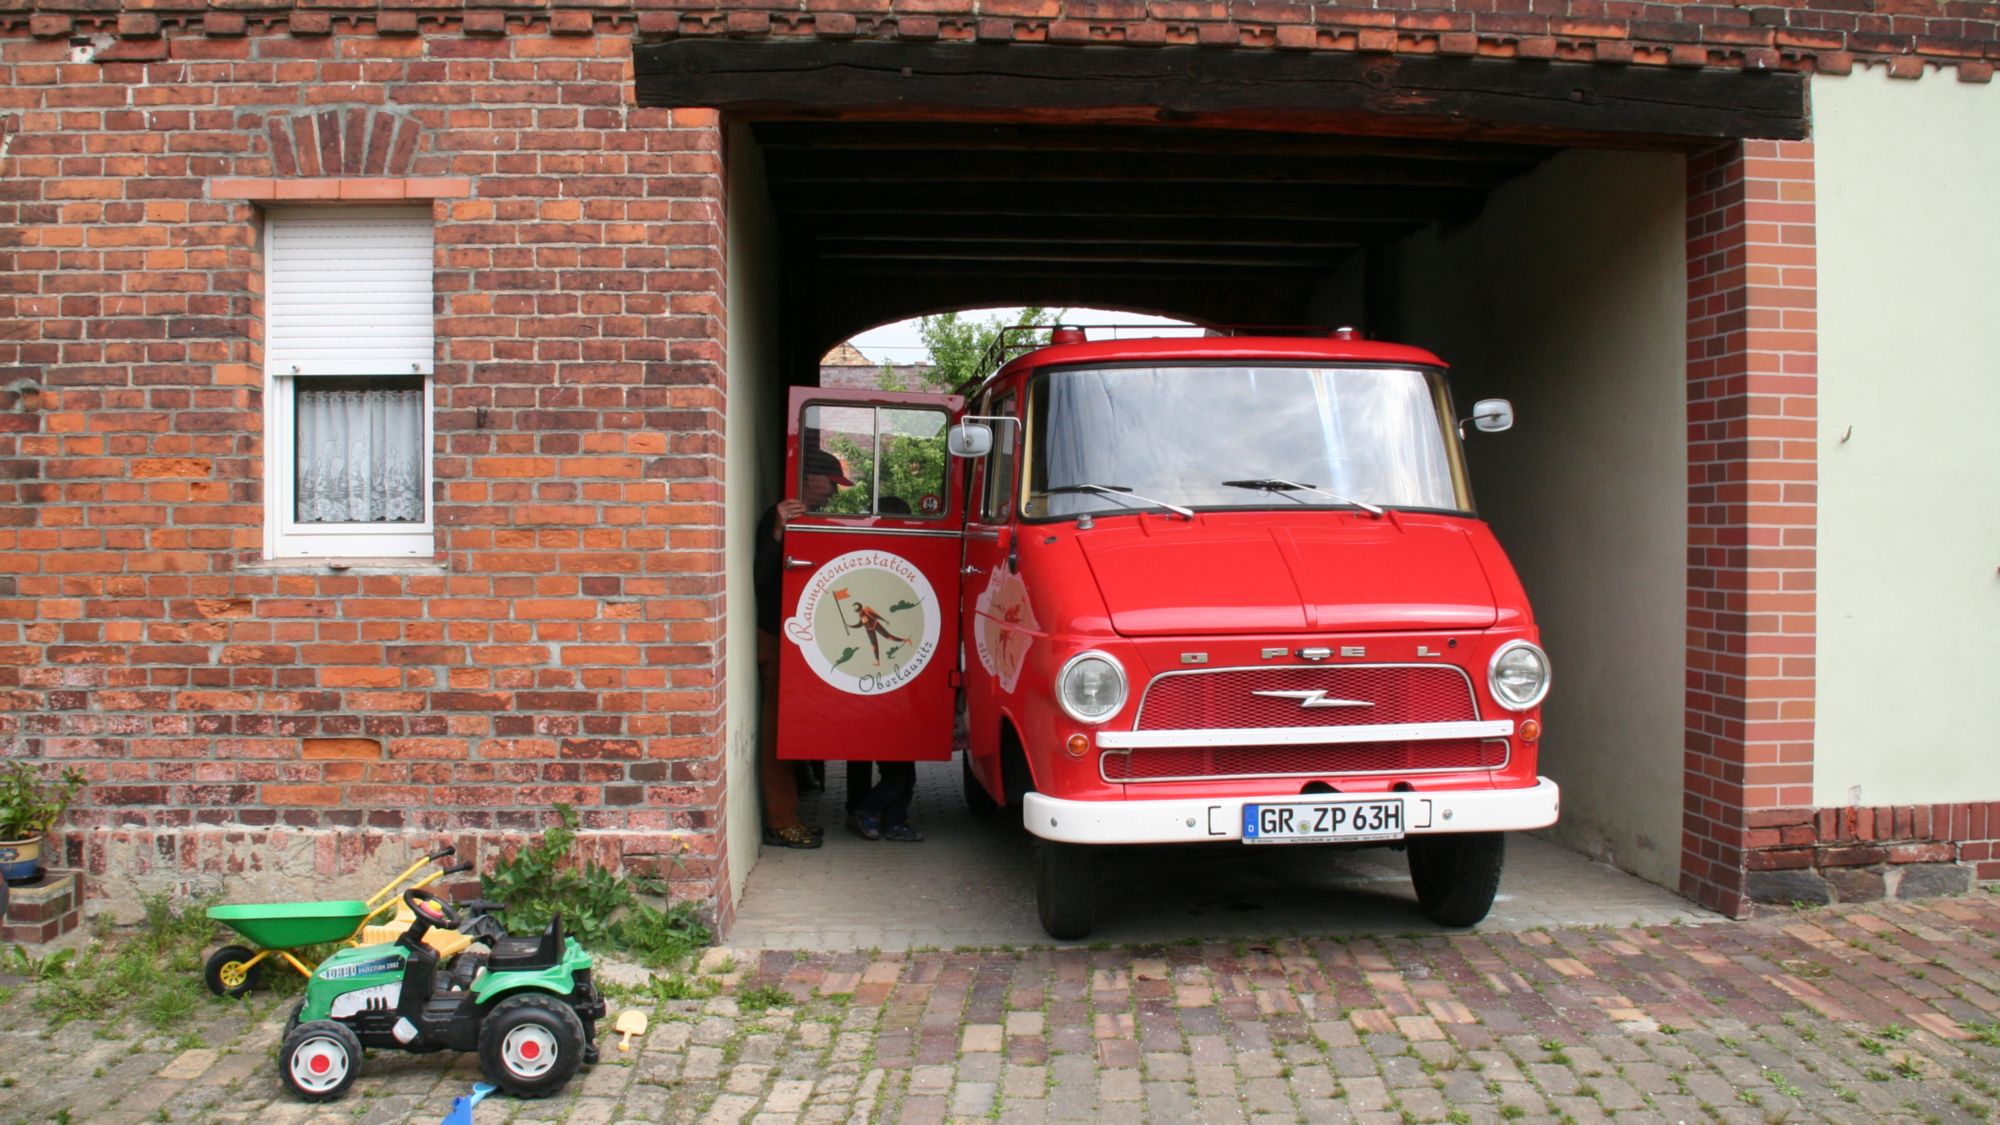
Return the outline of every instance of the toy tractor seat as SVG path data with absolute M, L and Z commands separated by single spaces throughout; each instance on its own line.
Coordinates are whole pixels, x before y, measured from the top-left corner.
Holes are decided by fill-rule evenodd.
M 364 926 L 357 945 L 386 944 L 396 941 L 412 924 L 415 916 L 408 906 L 399 903 L 391 920 L 382 924 Z M 437 951 L 441 960 L 448 960 L 467 949 L 475 941 L 472 937 L 454 930 L 431 928 L 424 934 L 424 944 Z
M 503 937 L 491 943 L 491 954 L 485 964 L 491 972 L 533 970 L 554 968 L 561 962 L 564 949 L 564 936 L 561 917 L 558 913 L 539 937 Z

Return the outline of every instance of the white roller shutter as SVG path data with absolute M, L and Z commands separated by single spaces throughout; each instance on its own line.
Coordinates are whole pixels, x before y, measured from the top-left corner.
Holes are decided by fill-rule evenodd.
M 274 376 L 430 374 L 434 353 L 432 307 L 433 236 L 430 208 L 322 208 L 273 211 L 268 218 L 266 236 L 266 370 Z

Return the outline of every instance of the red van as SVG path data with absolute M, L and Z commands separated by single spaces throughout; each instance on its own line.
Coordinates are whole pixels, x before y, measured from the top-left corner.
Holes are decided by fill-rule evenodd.
M 788 477 L 795 497 L 808 451 L 831 452 L 853 484 L 787 530 L 780 734 L 781 757 L 946 760 L 959 728 L 968 801 L 979 811 L 1015 810 L 1040 843 L 1038 897 L 1042 926 L 1055 939 L 1083 938 L 1094 924 L 1098 848 L 1198 842 L 1395 846 L 1405 849 L 1421 912 L 1441 925 L 1472 926 L 1487 914 L 1499 883 L 1506 831 L 1546 827 L 1558 818 L 1558 787 L 1536 771 L 1549 668 L 1520 580 L 1474 507 L 1460 445 L 1463 429 L 1507 430 L 1513 413 L 1505 400 L 1482 400 L 1462 422 L 1452 406 L 1442 361 L 1421 349 L 1361 339 L 1356 333 L 1088 340 L 1083 329 L 1059 328 L 962 396 L 797 388 L 791 402 Z

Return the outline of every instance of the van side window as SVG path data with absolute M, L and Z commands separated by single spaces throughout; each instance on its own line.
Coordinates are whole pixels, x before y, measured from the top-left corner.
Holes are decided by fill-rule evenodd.
M 832 467 L 823 457 L 830 455 L 850 484 L 842 486 L 816 513 L 824 515 L 861 517 L 884 516 L 894 519 L 940 519 L 948 514 L 949 457 L 946 447 L 947 413 L 940 409 L 820 403 L 805 406 L 801 436 L 804 450 L 800 467 L 802 477 L 815 466 Z M 798 496 L 806 496 L 802 479 Z
M 994 435 L 993 446 L 985 462 L 985 488 L 981 519 L 987 523 L 1005 523 L 1010 519 L 1018 451 L 1021 440 L 1020 426 L 999 422 L 993 425 Z M 1016 396 L 1010 393 L 992 403 L 988 414 L 1010 416 L 1015 414 Z

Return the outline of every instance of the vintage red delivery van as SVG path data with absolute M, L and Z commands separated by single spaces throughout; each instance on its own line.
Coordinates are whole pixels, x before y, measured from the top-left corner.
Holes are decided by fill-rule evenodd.
M 960 727 L 967 799 L 978 811 L 1014 810 L 1039 843 L 1038 912 L 1051 937 L 1079 939 L 1094 925 L 1099 848 L 1142 844 L 1385 845 L 1404 849 L 1421 911 L 1441 925 L 1470 926 L 1487 915 L 1499 882 L 1506 831 L 1546 827 L 1558 818 L 1558 788 L 1535 768 L 1550 671 L 1522 585 L 1488 527 L 1477 518 L 1459 443 L 1464 429 L 1507 430 L 1513 414 L 1505 400 L 1480 401 L 1462 422 L 1453 409 L 1442 360 L 1420 349 L 1361 339 L 1356 332 L 1102 339 L 1062 327 L 960 396 L 797 388 L 790 404 L 789 494 L 797 496 L 806 462 L 832 453 L 852 482 L 786 531 L 779 754 L 800 759 L 946 760 Z

